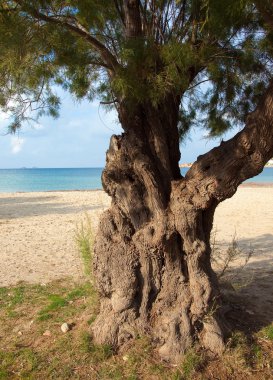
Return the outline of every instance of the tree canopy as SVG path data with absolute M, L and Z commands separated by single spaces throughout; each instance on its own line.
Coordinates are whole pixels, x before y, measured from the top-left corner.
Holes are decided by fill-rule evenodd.
M 10 127 L 13 132 L 28 118 L 36 117 L 46 112 L 57 117 L 61 100 L 54 94 L 55 85 L 59 85 L 73 94 L 78 99 L 99 97 L 104 103 L 114 106 L 125 98 L 132 105 L 149 101 L 156 107 L 169 91 L 181 97 L 179 129 L 182 137 L 193 124 L 206 127 L 212 136 L 222 133 L 232 125 L 245 122 L 246 117 L 255 107 L 260 96 L 264 91 L 271 77 L 273 52 L 273 31 L 266 28 L 271 25 L 272 5 L 270 1 L 229 0 L 143 0 L 139 1 L 121 0 L 65 0 L 24 0 L 8 1 L 0 0 L 0 30 L 1 34 L 0 49 L 0 104 L 2 108 L 11 112 L 13 117 Z

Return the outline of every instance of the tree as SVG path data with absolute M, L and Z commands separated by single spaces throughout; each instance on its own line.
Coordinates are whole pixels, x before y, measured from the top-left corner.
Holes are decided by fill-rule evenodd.
M 111 208 L 102 215 L 96 240 L 94 258 L 94 273 L 101 300 L 100 313 L 93 326 L 94 339 L 100 343 L 108 343 L 117 349 L 138 334 L 150 334 L 161 356 L 174 360 L 197 340 L 214 352 L 222 353 L 227 326 L 221 311 L 221 299 L 216 278 L 210 263 L 210 237 L 215 209 L 219 203 L 233 195 L 240 183 L 262 171 L 265 164 L 273 155 L 273 83 L 271 79 L 272 55 L 272 35 L 271 29 L 273 9 L 270 2 L 199 0 L 24 0 L 2 1 L 0 9 L 2 39 L 0 64 L 1 80 L 0 100 L 2 107 L 12 110 L 14 118 L 10 130 L 16 130 L 29 116 L 29 109 L 57 114 L 59 100 L 51 91 L 57 83 L 79 98 L 99 96 L 104 104 L 115 108 L 124 132 L 121 136 L 112 136 L 102 177 L 103 188 L 112 198 Z M 180 158 L 179 143 L 193 124 L 207 128 L 211 136 L 219 135 L 235 124 L 243 129 L 230 140 L 197 159 L 185 177 L 181 176 L 178 163 Z

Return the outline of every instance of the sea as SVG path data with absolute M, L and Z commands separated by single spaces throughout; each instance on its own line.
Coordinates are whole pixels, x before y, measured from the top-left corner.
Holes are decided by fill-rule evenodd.
M 24 168 L 20 169 L 0 169 L 0 193 L 17 192 L 30 192 L 47 191 L 70 190 L 91 190 L 102 189 L 101 176 L 103 168 L 30 168 L 32 169 Z M 246 182 L 261 183 L 269 183 L 273 184 L 273 168 L 265 168 L 261 174 L 246 181 Z M 182 175 L 186 174 L 188 168 L 181 168 Z

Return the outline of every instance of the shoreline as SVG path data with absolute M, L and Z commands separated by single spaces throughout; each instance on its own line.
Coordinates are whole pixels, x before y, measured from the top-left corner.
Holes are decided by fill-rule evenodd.
M 29 194 L 36 193 L 63 193 L 63 192 L 67 193 L 72 192 L 70 193 L 79 192 L 98 192 L 100 191 L 105 193 L 105 190 L 102 188 L 97 188 L 93 189 L 67 189 L 49 190 L 19 191 L 13 191 L 1 192 L 0 190 L 0 195 L 13 194 L 26 194 L 31 193 Z M 240 184 L 238 188 L 241 187 L 247 188 L 247 187 L 251 188 L 255 187 L 259 187 L 263 188 L 267 187 L 272 188 L 273 186 L 273 182 L 248 182 Z
M 102 189 L 104 188 L 97 188 L 95 189 L 79 189 L 69 190 L 71 189 L 63 190 L 47 190 L 23 191 L 19 191 L 1 192 L 0 190 L 0 195 L 11 194 L 26 194 L 31 193 L 29 194 L 36 193 L 56 193 L 60 192 L 60 193 L 64 192 L 68 193 L 69 192 L 97 192 L 99 191 L 106 192 Z

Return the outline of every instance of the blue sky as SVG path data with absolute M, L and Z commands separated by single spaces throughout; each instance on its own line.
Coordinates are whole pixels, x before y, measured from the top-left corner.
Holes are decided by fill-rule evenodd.
M 39 124 L 31 126 L 25 126 L 17 135 L 6 135 L 7 119 L 7 115 L 0 113 L 0 168 L 9 168 L 32 167 L 46 168 L 63 167 L 103 167 L 105 163 L 105 153 L 108 147 L 110 137 L 113 133 L 117 134 L 121 132 L 121 127 L 118 125 L 116 113 L 112 112 L 107 114 L 97 101 L 91 103 L 84 101 L 80 103 L 75 103 L 69 94 L 61 93 L 62 105 L 59 118 L 55 120 L 49 117 L 44 117 L 39 120 Z M 204 137 L 204 131 L 194 130 L 185 144 L 181 146 L 181 151 L 182 155 L 181 162 L 191 162 L 195 160 L 197 156 L 209 150 L 214 146 L 219 145 L 219 140 L 208 141 Z

